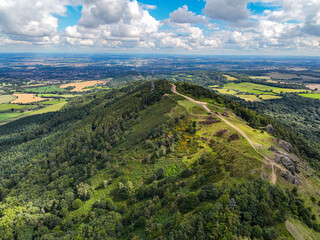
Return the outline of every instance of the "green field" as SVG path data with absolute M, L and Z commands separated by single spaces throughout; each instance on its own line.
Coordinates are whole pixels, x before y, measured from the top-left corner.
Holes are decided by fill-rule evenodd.
M 64 99 L 59 100 L 61 99 L 54 99 L 56 100 L 46 101 L 42 102 L 42 104 L 47 105 L 52 105 L 64 102 L 66 102 L 66 100 Z
M 316 93 L 310 94 L 312 93 L 308 94 L 299 94 L 300 96 L 308 98 L 319 99 L 320 101 L 320 93 Z
M 310 90 L 304 89 L 297 89 L 281 88 L 264 85 L 247 82 L 243 82 L 238 84 L 232 83 L 228 83 L 224 85 L 223 89 L 236 90 L 240 91 L 241 92 L 245 92 L 252 93 L 257 95 L 266 94 L 268 95 L 276 93 L 276 94 L 287 93 L 298 93 L 311 92 Z
M 23 113 L 0 113 L 0 121 L 3 121 L 20 115 Z
M 48 98 L 71 98 L 76 97 L 81 95 L 77 95 L 75 94 L 76 95 L 69 94 L 65 95 L 55 94 L 38 94 L 39 97 Z
M 26 105 L 10 104 L 1 104 L 0 107 L 0 113 L 15 111 L 23 110 L 28 108 L 32 106 L 33 105 Z
M 24 90 L 27 92 L 38 93 L 42 93 L 59 92 L 64 92 L 67 90 L 60 88 L 58 87 L 60 86 L 52 85 L 50 86 L 44 86 L 32 88 L 28 88 Z
M 7 103 L 11 102 L 12 100 L 16 99 L 16 97 L 12 95 L 0 95 L 0 104 Z

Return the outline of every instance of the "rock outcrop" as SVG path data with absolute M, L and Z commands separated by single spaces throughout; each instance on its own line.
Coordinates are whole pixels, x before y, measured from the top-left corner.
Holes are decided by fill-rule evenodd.
M 294 175 L 297 173 L 300 173 L 299 167 L 297 161 L 290 156 L 290 155 L 286 153 L 281 151 L 275 147 L 273 146 L 268 149 L 276 153 L 275 160 L 276 162 L 281 164 L 287 169 Z
M 300 184 L 300 183 L 299 179 L 295 176 L 293 176 L 291 172 L 286 170 L 282 170 L 280 174 L 282 177 L 293 184 L 297 184 L 296 185 Z
M 290 153 L 291 151 L 292 153 L 292 149 L 293 147 L 290 143 L 283 140 L 278 140 L 278 145 L 282 148 L 286 150 L 286 151 Z
M 270 124 L 268 124 L 265 128 L 268 133 L 272 135 L 278 135 L 279 134 L 277 130 Z
M 299 184 L 299 181 L 297 177 L 294 176 L 299 173 L 300 173 L 298 162 L 287 153 L 281 151 L 274 146 L 273 146 L 268 149 L 270 150 L 274 152 L 275 152 L 275 162 L 276 162 L 284 166 L 287 170 L 283 170 L 281 173 L 282 178 L 283 177 L 290 182 L 294 184 Z

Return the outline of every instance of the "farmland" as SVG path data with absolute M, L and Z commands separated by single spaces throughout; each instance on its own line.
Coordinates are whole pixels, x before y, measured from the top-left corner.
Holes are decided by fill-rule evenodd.
M 12 94 L 18 98 L 11 102 L 12 103 L 19 103 L 26 104 L 31 103 L 38 102 L 42 101 L 47 100 L 47 99 L 35 96 L 34 94 L 27 94 L 15 93 L 17 94 Z
M 38 97 L 47 98 L 71 98 L 76 97 L 81 95 L 65 94 L 67 95 L 61 94 L 62 95 L 58 94 L 37 94 Z
M 107 82 L 103 81 L 99 80 L 101 81 L 90 81 L 78 82 L 66 84 L 61 85 L 60 87 L 61 89 L 71 87 L 76 87 L 70 91 L 72 92 L 83 92 L 91 90 L 85 88 L 88 87 L 93 86 L 99 84 L 103 84 Z
M 16 100 L 16 97 L 12 95 L 0 95 L 0 104 L 8 103 L 14 100 L 15 98 Z
M 231 82 L 226 84 L 222 88 L 212 87 L 213 90 L 217 90 L 219 93 L 224 94 L 234 95 L 247 101 L 259 101 L 263 100 L 278 99 L 282 97 L 278 95 L 289 93 L 299 93 L 307 95 L 307 97 L 313 97 L 312 94 L 307 94 L 312 92 L 311 90 L 303 89 L 295 89 L 276 87 L 248 82 L 235 83 Z M 318 96 L 313 96 L 315 99 Z
M 22 114 L 20 113 L 1 113 L 0 116 L 0 121 L 3 121 L 11 118 L 16 117 Z
M 299 94 L 300 96 L 308 98 L 319 99 L 320 101 L 320 93 L 313 93 L 311 94 Z
M 224 74 L 223 76 L 227 78 L 227 81 L 234 81 L 238 80 L 238 79 L 229 75 Z
M 26 88 L 25 90 L 26 92 L 39 93 L 44 93 L 61 92 L 66 92 L 66 90 L 62 88 L 59 88 L 59 86 L 53 85 L 46 85 L 48 86 L 43 86 L 31 88 Z
M 26 109 L 30 107 L 32 107 L 32 105 L 26 105 L 10 104 L 1 104 L 0 107 L 0 113 L 9 112 L 18 111 Z

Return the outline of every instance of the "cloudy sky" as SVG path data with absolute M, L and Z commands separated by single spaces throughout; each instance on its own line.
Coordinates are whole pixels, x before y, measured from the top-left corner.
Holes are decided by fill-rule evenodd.
M 132 0 L 0 0 L 0 52 L 88 52 L 111 53 L 175 53 L 198 54 L 270 54 L 293 55 L 320 55 L 320 0 L 280 0 L 276 1 L 268 0 L 254 1 L 244 0 Z

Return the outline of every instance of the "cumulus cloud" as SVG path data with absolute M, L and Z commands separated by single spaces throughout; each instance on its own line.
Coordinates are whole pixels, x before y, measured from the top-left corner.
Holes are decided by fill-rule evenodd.
M 247 8 L 247 3 L 250 1 L 246 0 L 207 0 L 205 6 L 204 11 L 207 15 L 213 19 L 220 19 L 226 21 L 233 22 L 246 20 L 249 18 L 250 14 L 249 10 Z
M 207 24 L 209 23 L 205 16 L 199 15 L 197 15 L 191 11 L 188 11 L 188 7 L 187 5 L 183 5 L 185 6 L 179 8 L 170 14 L 170 20 L 175 23 L 202 23 Z
M 140 5 L 136 0 L 86 0 L 82 10 L 82 15 L 78 25 L 67 27 L 64 37 L 64 42 L 71 45 L 80 44 L 85 39 L 90 39 L 93 43 L 97 45 L 117 47 L 121 47 L 154 46 L 153 42 L 154 38 L 153 35 L 158 32 L 161 25 L 162 24 L 151 16 L 144 5 Z
M 0 0 L 0 45 L 35 45 L 64 47 L 66 48 L 70 46 L 87 48 L 96 47 L 109 49 L 114 48 L 124 49 L 131 48 L 155 49 L 159 50 L 166 48 L 193 50 L 236 49 L 256 50 L 269 49 L 320 49 L 319 39 L 320 35 L 320 0 L 265 0 L 207 0 L 202 14 L 198 15 L 193 12 L 185 5 L 170 13 L 168 19 L 161 21 L 154 18 L 151 13 L 158 8 L 153 5 L 147 5 L 134 0 Z M 81 17 L 76 25 L 67 27 L 63 32 L 58 31 L 58 16 L 66 16 L 67 12 L 66 5 L 82 5 Z M 260 14 L 248 11 L 247 5 L 250 2 L 260 2 L 270 5 L 282 6 L 276 10 L 266 10 Z M 223 20 L 223 25 L 219 22 L 215 19 Z
M 12 38 L 18 39 L 31 40 L 35 38 L 40 38 L 53 36 L 57 33 L 58 19 L 51 14 L 63 15 L 66 11 L 65 5 L 67 1 L 47 0 L 44 2 L 40 0 L 0 0 L 0 28 L 3 33 L 6 34 Z

